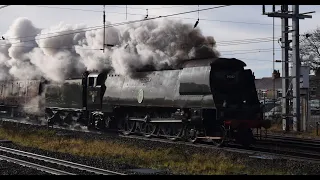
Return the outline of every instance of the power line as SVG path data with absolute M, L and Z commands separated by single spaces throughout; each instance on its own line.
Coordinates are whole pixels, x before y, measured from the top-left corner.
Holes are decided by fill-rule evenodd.
M 54 49 L 74 49 L 74 47 L 62 47 L 58 48 L 58 47 L 40 46 L 26 46 L 14 45 L 16 46 L 9 46 L 11 47 L 26 47 L 37 48 Z M 255 59 L 239 58 L 237 59 L 246 60 L 250 60 L 259 62 L 260 61 L 266 61 L 271 62 L 272 60 Z M 86 48 L 78 48 L 76 49 L 87 50 L 94 50 L 101 51 L 101 49 L 97 48 L 96 49 Z M 228 54 L 224 54 L 224 56 L 238 54 L 248 54 L 249 52 L 247 53 L 238 53 Z M 10 45 L 1 45 L 0 43 L 0 46 L 8 46 Z M 250 52 L 253 53 L 258 53 L 259 51 L 255 52 Z M 267 52 L 266 50 L 265 52 Z
M 151 20 L 163 18 L 174 16 L 178 15 L 191 13 L 199 11 L 197 10 L 195 11 L 189 11 L 178 13 L 162 16 L 150 18 L 146 19 L 130 21 L 124 22 L 113 24 L 107 25 L 107 27 L 105 28 L 112 27 L 123 25 L 131 24 L 133 23 L 146 21 Z M 53 36 L 42 38 L 34 39 L 36 40 L 41 39 L 45 39 L 55 37 L 67 35 L 74 34 L 76 33 L 89 31 L 92 30 L 101 29 L 104 28 L 100 26 L 96 28 L 82 28 L 88 30 L 79 31 L 71 33 L 65 34 L 61 34 L 54 36 Z M 221 5 L 223 6 L 219 6 L 208 8 L 198 10 L 200 11 L 204 11 L 213 9 L 220 8 L 228 6 L 232 6 L 230 5 Z M 27 41 L 21 41 L 16 43 L 12 43 L 10 44 L 15 44 L 25 42 L 29 42 Z M 30 40 L 28 41 L 32 41 L 34 40 Z M 34 37 L 36 36 L 31 36 Z M 76 31 L 75 29 L 74 31 Z
M 251 22 L 236 21 L 222 20 L 205 19 L 204 19 L 200 19 L 198 20 L 207 21 L 217 22 L 228 23 L 233 23 L 246 24 L 257 25 L 272 26 L 272 24 L 263 23 Z M 170 17 L 173 18 L 184 19 L 197 20 L 197 18 L 193 18 L 181 17 Z M 274 25 L 277 26 L 282 26 L 280 25 Z
M 273 40 L 268 40 L 265 38 L 255 38 L 256 41 L 252 41 L 253 39 L 242 40 L 226 41 L 218 42 L 222 44 L 220 46 L 236 45 L 243 44 L 255 43 L 268 42 Z M 195 12 L 197 11 L 188 11 L 190 12 L 185 12 L 181 13 L 173 14 L 165 16 L 161 16 L 154 18 L 140 20 L 132 21 L 121 23 L 116 24 L 112 25 L 108 25 L 108 27 L 110 27 L 122 25 L 132 23 L 139 22 L 147 20 L 155 19 L 165 17 L 171 16 L 179 14 L 183 14 L 188 13 Z M 61 34 L 59 35 L 36 39 L 36 40 L 41 39 L 53 38 L 54 37 L 61 36 L 78 33 L 80 32 L 84 32 L 84 31 L 70 30 L 68 31 L 78 31 L 76 32 L 75 32 L 67 34 Z M 104 28 L 100 26 L 96 28 L 84 28 L 82 29 L 87 29 L 85 31 L 98 29 L 102 28 Z M 10 43 L 12 44 L 16 44 L 25 42 L 29 42 L 27 41 L 22 41 L 15 43 Z M 215 8 L 219 8 L 217 7 L 213 7 L 209 9 Z M 47 35 L 45 34 L 40 34 L 40 36 L 43 35 Z M 200 9 L 203 10 L 207 10 L 205 9 Z M 52 33 L 47 33 L 50 34 L 54 34 Z M 28 40 L 31 41 L 35 41 L 33 40 Z M 241 42 L 236 42 L 236 41 L 240 41 Z M 58 33 L 60 32 L 56 32 L 54 33 Z M 18 37 L 21 38 L 23 37 Z M 12 39 L 14 38 L 9 38 Z M 248 40 L 249 40 L 251 41 L 247 41 Z M 221 5 L 220 7 L 222 7 Z M 33 35 L 32 37 L 34 37 Z M 18 39 L 17 37 L 16 39 Z
M 271 37 L 266 37 L 262 38 L 262 37 L 260 38 L 242 39 L 226 41 L 219 41 L 218 43 L 222 45 L 231 45 L 246 44 L 250 42 L 251 43 L 267 42 L 272 41 Z M 73 32 L 67 34 L 57 35 L 60 36 L 74 34 L 91 30 L 94 30 L 99 29 L 104 27 L 102 26 L 93 26 L 95 27 L 79 28 L 81 29 L 63 31 L 59 31 L 50 33 L 33 35 L 31 36 L 17 37 L 5 38 L 10 40 L 13 39 L 21 39 L 31 37 L 42 36 L 51 34 L 55 34 L 63 32 Z M 29 40 L 27 41 L 21 41 L 17 43 L 32 41 L 34 40 Z M 112 27 L 113 25 L 107 25 L 108 27 Z M 47 38 L 53 37 L 57 37 L 55 36 L 51 36 Z M 44 39 L 42 38 L 37 38 L 40 39 Z M 115 25 L 117 24 L 113 24 Z M 16 44 L 15 42 L 14 44 Z
M 273 40 L 267 40 L 263 41 L 259 40 L 261 41 L 246 42 L 237 43 L 233 43 L 219 44 L 219 46 L 226 46 L 241 45 L 245 44 L 258 43 L 269 42 Z M 15 43 L 11 43 L 11 45 L 13 44 L 17 44 L 25 42 L 35 41 L 33 40 L 29 40 L 27 41 L 23 41 Z M 41 39 L 45 39 L 47 38 L 43 38 Z M 38 40 L 41 38 L 37 39 Z M 96 49 L 91 49 L 94 50 Z
M 272 49 L 270 50 L 263 50 L 252 52 L 236 53 L 228 54 L 223 54 L 226 55 L 231 55 L 240 54 L 244 54 L 257 53 L 261 53 L 273 51 Z M 274 50 L 277 51 L 281 51 L 281 49 L 279 50 Z
M 270 37 L 263 37 L 265 38 L 260 37 L 262 38 L 258 38 L 242 39 L 235 40 L 225 41 L 219 41 L 219 43 L 225 43 L 223 44 L 228 43 L 239 43 L 246 42 L 261 41 L 270 40 L 274 39 L 272 40 L 277 40 L 277 39 Z
M 71 10 L 82 11 L 101 12 L 103 11 L 97 10 L 90 10 L 86 9 L 72 8 L 61 7 L 53 6 L 37 5 L 26 5 L 28 6 L 32 6 L 48 8 L 59 9 Z M 148 6 L 148 9 L 160 9 L 177 8 L 186 6 L 188 5 L 181 5 L 177 6 L 164 7 L 154 8 L 149 8 Z M 136 9 L 145 10 L 146 8 L 129 7 L 126 8 L 129 9 Z M 127 7 L 118 6 L 114 5 L 108 5 L 110 6 L 106 6 L 108 7 L 125 8 Z
M 73 47 L 57 47 L 41 46 L 28 46 L 18 45 L 10 46 L 10 44 L 0 44 L 0 46 L 17 47 L 22 47 L 39 48 L 56 49 L 75 49 L 74 45 Z M 243 54 L 258 53 L 269 52 L 273 50 L 273 49 L 268 48 L 270 49 L 259 49 L 245 50 L 249 52 L 232 53 L 228 54 L 224 54 L 225 56 L 228 55 Z M 102 49 L 96 48 L 78 48 L 76 49 L 87 50 L 100 50 Z M 275 50 L 275 51 L 279 51 L 282 49 L 277 49 L 279 50 Z M 225 52 L 227 51 L 218 51 L 221 52 Z M 229 51 L 227 52 L 232 52 L 233 51 Z M 237 51 L 236 49 L 235 51 Z
M 148 7 L 149 11 L 151 9 L 164 9 L 175 8 L 179 8 L 184 7 L 189 5 L 179 5 L 177 6 L 173 6 L 165 7 L 151 8 Z M 113 5 L 108 5 L 108 7 L 124 8 L 127 8 L 122 6 Z M 129 9 L 137 9 L 144 10 L 147 8 L 132 7 L 127 7 Z
M 93 30 L 97 30 L 94 28 L 103 28 L 103 26 L 94 26 L 92 27 L 82 28 L 74 30 L 60 31 L 50 33 L 42 34 L 37 34 L 29 36 L 19 37 L 10 37 L 5 39 L 19 39 L 31 37 L 41 36 L 43 35 L 54 34 L 64 32 L 71 32 L 76 33 L 83 32 L 79 30 L 87 30 L 85 31 Z M 140 21 L 138 22 L 143 21 L 145 20 L 143 20 L 137 20 L 137 22 Z M 73 32 L 73 31 L 77 31 L 78 32 Z M 128 25 L 129 23 L 130 21 L 128 21 Z M 134 23 L 135 22 L 131 21 L 132 22 Z M 117 24 L 113 25 L 116 26 L 116 25 Z M 65 34 L 68 35 L 70 34 Z M 215 21 L 214 19 L 213 21 Z M 217 21 L 219 21 L 218 19 Z
M 244 60 L 255 61 L 259 63 L 260 62 L 272 62 L 272 60 L 262 59 L 250 59 L 237 57 L 237 59 Z
M 29 36 L 19 37 L 13 37 L 5 38 L 9 40 L 18 39 L 22 39 L 30 37 L 43 36 L 47 35 L 60 33 L 65 32 L 70 32 L 72 33 L 63 34 L 59 34 L 55 36 L 52 36 L 43 38 L 39 38 L 37 39 L 42 39 L 51 38 L 59 36 L 74 34 L 87 31 L 99 29 L 104 27 L 102 26 L 92 26 L 94 27 L 81 28 L 73 30 L 59 31 L 43 34 L 38 34 Z M 221 46 L 230 45 L 246 44 L 250 43 L 254 43 L 267 42 L 272 41 L 272 39 L 270 39 L 274 37 L 262 37 L 258 38 L 243 39 L 224 41 L 220 41 L 218 42 Z M 122 25 L 124 23 L 117 23 L 119 24 L 115 24 L 107 25 L 107 27 L 110 27 L 118 25 Z M 32 41 L 34 40 L 29 40 L 27 41 L 21 41 L 17 43 Z M 137 20 L 140 21 L 145 21 L 143 20 Z M 14 44 L 18 44 L 16 43 L 11 43 Z M 128 22 L 124 22 L 125 24 Z M 134 22 L 136 22 L 135 20 Z
M 258 42 L 248 42 L 244 43 L 232 44 L 228 44 L 218 45 L 221 46 L 236 45 L 248 44 L 253 43 L 257 43 L 262 42 L 260 41 Z M 41 48 L 45 48 L 60 49 L 73 49 L 71 46 L 70 48 L 66 47 L 61 48 L 55 47 L 39 47 Z M 82 48 L 80 49 L 89 50 L 102 50 L 100 49 L 86 48 Z M 10 46 L 13 47 L 35 47 L 33 46 Z M 5 46 L 9 46 L 9 45 L 22 43 L 23 42 L 19 42 L 17 43 L 13 43 L 5 45 Z M 259 49 L 253 49 L 255 50 L 246 50 L 249 51 L 256 51 L 258 50 L 259 53 Z M 234 52 L 232 51 L 219 51 L 222 52 Z M 269 41 L 261 41 L 263 42 L 269 42 L 273 40 L 267 40 Z M 246 51 L 244 50 L 234 50 L 237 51 Z M 260 49 L 260 51 L 263 50 L 267 50 L 265 49 Z M 243 54 L 247 54 L 245 53 L 240 53 Z M 28 41 L 23 41 L 26 42 Z
M 18 47 L 25 48 L 23 47 L 37 48 L 52 49 L 75 49 L 75 47 L 74 46 L 70 47 L 58 47 L 42 46 L 29 46 L 17 45 L 11 46 L 8 44 L 0 44 L 0 46 L 16 47 Z M 88 48 L 79 48 L 77 49 L 86 50 L 97 50 L 101 51 L 101 47 L 100 49 Z
M 218 51 L 221 52 L 229 52 L 242 51 L 256 51 L 267 50 L 271 50 L 274 48 L 266 48 L 264 49 L 248 49 L 244 50 L 246 49 L 242 50 L 238 50 L 224 51 Z M 279 50 L 280 50 L 280 49 L 279 48 Z
M 229 41 L 219 41 L 215 43 L 219 46 L 226 46 L 239 45 L 243 44 L 258 43 L 274 41 L 278 40 L 276 39 L 271 39 L 268 37 L 264 38 L 260 38 L 248 39 L 237 40 Z M 200 45 L 199 46 L 206 45 L 214 45 L 211 43 L 204 43 Z M 197 46 L 195 46 L 195 47 L 199 47 Z M 185 44 L 187 44 L 186 42 Z M 184 45 L 183 43 L 182 45 Z
M 93 12 L 99 12 L 99 13 L 104 11 L 96 10 L 83 9 L 73 8 L 59 7 L 46 6 L 42 5 L 25 5 L 28 6 L 42 7 L 46 8 L 57 9 L 72 10 L 80 11 Z
M 223 20 L 205 19 L 200 19 L 198 20 L 205 21 L 218 22 L 227 23 L 231 23 L 248 24 L 257 25 L 272 26 L 272 24 L 263 23 L 253 22 L 235 21 Z M 94 10 L 78 9 L 72 8 L 58 7 L 54 7 L 38 5 L 27 5 L 30 6 L 42 7 L 49 8 L 54 8 L 58 9 L 73 10 L 83 11 L 96 12 L 100 12 L 98 13 L 104 12 L 99 10 Z M 136 15 L 137 15 L 141 16 L 146 14 L 129 13 L 113 12 L 108 11 L 108 12 L 105 13 L 118 14 Z M 179 17 L 169 17 L 171 18 L 180 19 L 184 19 L 197 20 L 197 18 Z M 152 17 L 156 17 L 159 15 L 149 15 Z M 277 26 L 282 26 L 280 25 L 274 25 Z M 141 8 L 144 10 L 146 9 Z M 172 8 L 174 7 L 169 7 Z M 123 8 L 125 8 L 124 6 Z
M 275 40 L 260 40 L 258 41 L 246 42 L 240 43 L 242 42 L 236 43 L 231 43 L 221 44 L 218 46 L 228 46 L 239 45 L 248 44 L 261 43 L 273 41 L 277 41 Z
M 61 7 L 53 6 L 37 5 L 25 5 L 27 6 L 31 6 L 47 8 L 58 9 L 71 10 L 80 11 L 97 12 L 103 12 L 100 10 L 93 10 L 87 9 L 71 8 Z M 149 10 L 152 9 L 162 9 L 173 8 L 177 8 L 185 6 L 188 6 L 186 5 L 182 5 L 180 6 L 176 6 L 166 7 L 152 8 L 148 8 Z M 144 10 L 147 8 L 141 8 L 127 7 L 128 10 L 129 9 L 139 9 Z M 109 7 L 126 8 L 126 7 L 124 7 L 109 5 L 111 6 L 106 6 Z M 116 13 L 115 11 L 114 13 Z

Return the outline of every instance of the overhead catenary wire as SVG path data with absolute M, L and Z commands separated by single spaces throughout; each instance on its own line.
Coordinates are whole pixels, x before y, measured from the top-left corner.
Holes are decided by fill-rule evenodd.
M 157 19 L 169 17 L 178 15 L 192 13 L 197 11 L 187 11 L 185 12 L 176 13 L 162 16 L 161 16 L 150 18 L 140 20 L 136 20 L 124 22 L 112 24 L 107 25 L 107 27 L 105 28 L 119 26 L 124 25 L 131 24 L 135 23 L 140 22 Z M 99 27 L 91 28 L 82 28 L 86 30 L 72 30 L 77 32 L 64 34 L 60 34 L 55 36 L 45 37 L 44 39 L 50 38 L 67 35 L 73 34 L 81 32 L 83 32 L 100 29 L 104 28 L 104 26 L 97 26 Z M 230 6 L 232 5 L 222 5 L 220 6 L 213 7 L 209 8 L 201 9 L 198 11 L 204 11 L 219 8 Z M 25 42 L 29 42 L 27 41 L 21 41 L 17 43 Z M 34 36 L 30 36 L 30 37 L 34 37 L 39 35 L 35 35 Z M 19 38 L 16 37 L 16 39 L 21 39 L 21 37 Z M 35 40 L 42 39 L 44 38 L 39 38 Z M 8 39 L 13 39 L 9 37 Z M 34 40 L 30 40 L 28 41 L 32 41 Z M 58 31 L 57 33 L 59 33 Z M 13 44 L 12 42 L 11 44 Z
M 231 42 L 229 42 L 226 44 L 221 43 L 220 45 L 222 46 L 225 45 L 230 45 L 241 44 L 256 43 L 262 42 L 263 41 L 254 42 L 250 41 L 252 42 L 246 42 L 248 41 L 244 42 L 243 40 L 239 40 L 243 42 L 239 43 L 240 42 L 237 43 L 233 42 L 234 43 L 230 44 Z M 25 42 L 27 41 L 19 41 L 21 42 L 17 42 L 20 43 Z M 45 37 L 45 39 L 48 38 L 52 38 L 50 37 Z M 79 33 L 77 32 L 72 32 L 75 33 Z M 58 36 L 62 36 L 63 35 L 58 35 Z M 271 40 L 266 40 L 269 41 Z M 91 28 L 90 30 L 92 30 Z M 73 29 L 72 31 L 74 31 Z M 43 33 L 42 35 L 44 35 Z M 62 34 L 64 35 L 66 34 Z M 31 41 L 33 41 L 32 39 Z
M 40 48 L 54 48 L 54 47 L 40 47 Z M 57 48 L 57 49 L 66 49 L 66 48 Z M 254 43 L 254 42 L 249 42 L 249 43 Z M 172 17 L 172 18 L 176 18 L 176 17 Z M 229 41 L 229 43 L 233 41 Z M 73 48 L 69 48 L 69 49 L 73 49 Z M 92 50 L 92 49 L 88 49 L 88 50 Z M 189 18 L 189 19 L 192 19 L 192 18 Z M 96 49 L 96 50 L 99 50 L 99 49 Z M 200 12 L 198 11 L 198 13 Z M 59 32 L 57 32 L 58 34 Z M 241 41 L 240 39 L 239 41 Z M 237 44 L 236 42 L 235 44 Z M 239 51 L 241 51 L 240 49 Z M 75 32 L 78 33 L 78 32 Z M 51 38 L 49 37 L 49 38 Z M 100 11 L 101 12 L 101 11 Z M 178 18 L 178 17 L 177 18 Z M 199 19 L 199 18 L 198 18 Z M 218 20 L 219 21 L 219 20 Z M 237 22 L 236 23 L 237 23 Z M 105 27 L 105 26 L 104 26 Z M 270 40 L 269 40 L 270 41 Z M 272 40 L 271 41 L 272 41 Z M 248 43 L 248 42 L 247 42 Z M 237 50 L 236 50 L 237 51 Z
M 233 42 L 233 41 L 220 41 L 222 42 L 218 45 L 220 46 L 227 46 L 247 44 L 254 43 L 265 42 L 269 42 L 273 40 L 271 39 L 272 40 L 261 41 L 261 39 L 267 39 L 265 38 L 254 38 L 256 39 L 252 39 L 234 40 L 235 41 L 234 42 L 238 42 L 238 44 L 232 43 L 229 42 Z M 14 45 L 14 43 L 11 44 L 7 44 L 4 46 L 21 47 L 29 47 L 31 46 L 12 46 L 12 44 Z M 44 48 L 52 48 L 63 49 L 65 48 L 51 47 L 41 47 Z M 86 50 L 102 50 L 100 49 L 94 49 L 86 48 Z M 234 50 L 237 51 L 255 51 L 253 50 Z M 259 51 L 263 50 L 266 50 L 266 49 L 254 49 Z M 251 41 L 253 40 L 260 40 L 258 41 Z M 72 49 L 72 47 L 68 48 L 66 49 Z M 221 51 L 224 52 L 229 52 L 227 51 Z M 266 37 L 269 38 L 271 37 Z M 267 51 L 268 50 L 269 50 L 268 48 Z M 231 52 L 233 52 L 232 50 Z
M 103 12 L 99 10 L 80 9 L 76 8 L 57 7 L 55 6 L 36 5 L 26 5 L 29 6 L 34 6 L 38 7 L 51 8 L 62 9 L 69 10 L 84 11 L 99 12 Z M 121 6 L 109 5 L 107 6 L 110 7 L 122 8 L 131 9 L 136 9 L 145 10 L 145 8 L 129 7 L 128 8 L 126 4 L 126 7 Z M 187 6 L 188 5 L 181 5 L 177 6 L 166 7 L 152 8 L 147 8 L 150 9 L 162 9 L 175 8 L 179 8 Z
M 40 48 L 57 49 L 68 49 L 72 50 L 75 48 L 73 47 L 57 47 L 41 46 L 25 46 L 17 45 L 15 46 L 11 46 L 14 47 L 25 47 Z M 273 60 L 259 59 L 251 59 L 243 58 L 239 58 L 237 59 L 246 60 L 250 60 L 259 62 L 262 61 L 266 61 L 270 62 Z M 92 50 L 101 51 L 101 49 L 97 48 L 96 49 L 88 48 L 79 48 L 77 49 L 86 50 L 90 50 L 88 51 Z M 235 53 L 231 54 L 224 54 L 225 56 L 237 54 L 250 54 L 248 53 Z M 252 53 L 258 53 L 259 51 L 255 52 L 249 52 Z M 0 43 L 0 46 L 4 46 L 5 45 L 1 45 Z M 265 51 L 268 52 L 270 51 Z
M 231 41 L 226 42 L 228 41 L 225 42 L 227 43 L 223 43 L 223 42 L 222 40 L 220 44 L 219 42 L 219 46 L 231 46 L 240 45 L 247 44 L 260 43 L 269 42 L 273 40 L 271 39 L 269 40 L 265 40 L 251 41 L 247 41 L 234 43 Z M 33 41 L 35 40 L 30 40 L 28 41 L 24 41 L 15 43 L 11 43 L 7 45 L 12 45 L 19 44 L 23 42 L 28 42 Z M 45 39 L 47 38 L 42 38 Z M 95 50 L 94 48 L 93 50 Z
M 269 50 L 273 50 L 273 48 L 265 48 L 261 49 L 247 49 L 235 50 L 221 51 L 218 52 L 230 52 L 245 51 L 254 51 Z M 281 50 L 281 48 L 280 48 L 276 50 Z
M 259 43 L 263 43 L 273 41 L 277 41 L 275 40 L 271 40 L 273 39 L 269 40 L 262 40 L 256 41 L 246 42 L 232 43 L 228 43 L 218 45 L 220 46 L 232 46 L 237 45 L 250 44 Z
M 274 50 L 260 50 L 258 51 L 246 52 L 240 53 L 242 52 L 238 53 L 224 54 L 225 55 L 230 55 L 241 54 L 245 54 L 258 53 L 271 52 Z M 274 51 L 281 51 L 281 49 L 277 50 Z
M 18 45 L 10 46 L 10 44 L 0 44 L 0 46 L 17 47 L 23 47 L 40 48 L 57 49 L 75 49 L 75 47 L 74 46 L 70 47 L 58 47 L 42 46 L 32 46 Z M 269 48 L 265 48 L 267 49 L 260 49 L 244 50 L 248 52 L 240 52 L 238 53 L 236 52 L 237 50 L 234 51 L 237 53 L 222 54 L 224 55 L 228 55 L 243 54 L 260 53 L 269 52 L 273 50 Z M 98 48 L 83 48 L 79 46 L 78 45 L 77 49 L 86 50 L 102 50 Z M 218 51 L 221 52 L 233 52 L 231 51 Z M 274 51 L 281 51 L 281 49 L 278 49 Z M 241 50 L 239 50 L 237 51 L 243 51 Z
M 203 19 L 199 18 L 199 20 L 206 21 L 218 22 L 227 23 L 235 23 L 246 24 L 259 25 L 272 26 L 272 24 L 253 22 L 236 21 L 224 20 L 205 19 Z M 29 6 L 42 7 L 53 8 L 69 10 L 70 10 L 89 11 L 101 13 L 103 11 L 97 10 L 92 10 L 82 9 L 66 8 L 46 6 L 34 5 L 27 5 Z M 108 11 L 107 13 L 121 14 L 125 14 L 127 20 L 127 15 L 135 15 L 142 16 L 146 14 L 129 13 L 126 11 L 125 13 L 117 12 Z M 181 17 L 171 17 L 169 18 L 187 19 L 193 20 L 197 20 L 197 18 Z M 152 17 L 156 17 L 160 15 L 153 15 L 149 14 L 148 16 Z M 147 8 L 150 9 L 158 9 L 156 8 Z M 282 25 L 274 25 L 279 27 Z M 138 8 L 141 9 L 146 10 L 143 8 Z M 125 8 L 124 6 L 123 8 Z
M 77 31 L 83 30 L 88 31 L 92 30 L 96 30 L 96 28 L 99 28 L 103 26 L 93 26 L 91 27 L 81 28 L 73 30 L 58 31 L 49 33 L 41 34 L 37 34 L 28 36 L 12 37 L 7 38 L 9 37 L 5 38 L 8 39 L 20 39 L 32 37 L 41 36 L 52 34 L 55 34 L 65 32 L 69 32 L 80 33 Z M 211 21 L 227 22 L 234 23 L 238 23 L 255 24 L 259 24 L 259 23 L 242 22 L 228 21 L 213 20 L 209 20 Z M 183 18 L 186 19 L 195 19 L 193 18 Z M 262 25 L 271 25 L 269 24 L 260 24 Z M 207 20 L 209 19 L 199 19 L 202 20 Z M 169 17 L 172 18 L 176 18 L 174 17 Z M 75 31 L 77 32 L 74 32 Z

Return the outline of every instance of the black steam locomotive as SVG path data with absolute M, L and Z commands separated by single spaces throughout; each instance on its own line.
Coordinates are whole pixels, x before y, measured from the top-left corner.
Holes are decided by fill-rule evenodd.
M 247 65 L 238 59 L 212 58 L 213 59 L 192 60 L 185 62 L 180 69 L 155 71 L 142 71 L 136 72 L 132 75 L 124 76 L 109 72 L 95 73 L 85 72 L 82 78 L 67 80 L 63 83 L 57 83 L 39 82 L 39 91 L 45 91 L 42 95 L 45 99 L 44 104 L 40 105 L 44 110 L 44 115 L 49 125 L 58 124 L 62 125 L 75 123 L 85 125 L 90 129 L 107 130 L 111 129 L 120 131 L 126 135 L 139 133 L 147 137 L 165 137 L 172 140 L 182 139 L 194 142 L 201 140 L 211 141 L 218 145 L 228 141 L 235 141 L 244 145 L 250 145 L 254 141 L 252 129 L 261 127 L 268 128 L 269 123 L 263 120 L 262 111 L 258 98 L 254 82 L 255 77 L 250 69 L 243 69 Z M 4 102 L 3 107 L 8 108 Z M 15 110 L 10 106 L 11 111 Z

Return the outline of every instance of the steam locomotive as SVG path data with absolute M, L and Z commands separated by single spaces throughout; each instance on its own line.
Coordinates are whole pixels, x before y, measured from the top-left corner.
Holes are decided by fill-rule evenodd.
M 163 137 L 173 140 L 184 140 L 192 142 L 201 141 L 209 141 L 217 145 L 232 141 L 247 146 L 254 143 L 253 129 L 269 128 L 270 122 L 263 120 L 262 111 L 258 98 L 254 82 L 255 77 L 250 69 L 243 69 L 246 65 L 243 61 L 233 58 L 209 58 L 198 60 L 192 60 L 184 62 L 180 69 L 168 69 L 159 71 L 143 70 L 136 72 L 132 75 L 125 76 L 109 72 L 93 73 L 85 72 L 82 78 L 66 80 L 62 83 L 50 82 L 44 80 L 1 82 L 1 96 L 0 100 L 2 111 L 12 116 L 26 116 L 34 113 L 28 111 L 30 100 L 36 96 L 43 97 L 45 101 L 38 101 L 38 106 L 42 108 L 36 117 L 44 116 L 48 125 L 80 124 L 96 130 L 117 130 L 125 135 L 140 134 L 146 137 Z

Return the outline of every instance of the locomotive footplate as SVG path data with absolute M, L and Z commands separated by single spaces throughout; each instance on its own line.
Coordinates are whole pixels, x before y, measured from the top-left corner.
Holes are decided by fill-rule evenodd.
M 200 139 L 206 139 L 217 140 L 225 138 L 223 137 L 216 137 L 208 136 L 204 136 L 202 137 L 197 137 Z

